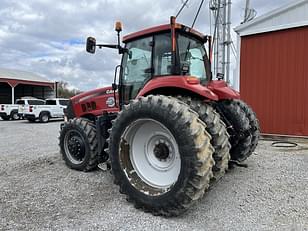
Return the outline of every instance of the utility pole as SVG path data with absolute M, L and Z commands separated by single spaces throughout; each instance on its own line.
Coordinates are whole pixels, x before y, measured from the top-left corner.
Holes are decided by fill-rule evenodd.
M 222 42 L 222 58 L 221 63 L 222 61 L 222 68 L 221 73 L 224 77 L 226 72 L 225 73 L 226 56 L 226 44 L 227 46 L 226 39 L 226 27 L 227 21 L 226 23 L 227 17 L 227 13 L 226 2 L 228 1 L 224 0 L 222 2 Z
M 231 7 L 232 3 L 231 0 L 228 0 L 226 8 L 227 8 L 227 41 L 226 40 L 227 46 L 227 51 L 226 68 L 226 79 L 227 83 L 230 83 L 230 61 L 231 63 L 230 55 L 230 51 L 232 43 L 231 34 Z
M 214 45 L 214 62 L 213 66 L 214 74 L 217 78 L 225 78 L 228 83 L 230 82 L 230 49 L 232 44 L 231 37 L 231 4 L 232 4 L 231 0 L 210 0 L 210 10 L 212 10 L 214 18 L 214 41 L 213 39 Z
M 243 23 L 246 23 L 244 22 L 248 21 L 248 19 L 250 8 L 250 0 L 246 0 L 245 9 L 245 11 Z

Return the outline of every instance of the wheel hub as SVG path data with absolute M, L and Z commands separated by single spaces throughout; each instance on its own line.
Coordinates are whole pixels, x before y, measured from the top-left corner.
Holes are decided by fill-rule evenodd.
M 72 131 L 68 133 L 67 133 L 64 142 L 65 140 L 64 146 L 65 144 L 65 148 L 68 157 L 73 163 L 78 164 L 82 162 L 85 156 L 85 144 L 83 139 L 79 133 L 80 132 L 76 132 Z
M 169 156 L 169 149 L 167 145 L 163 142 L 164 143 L 158 143 L 154 148 L 154 153 L 155 157 L 162 161 L 166 160 Z
M 42 119 L 44 122 L 48 121 L 48 115 L 44 115 L 42 118 Z
M 14 114 L 13 115 L 13 119 L 15 120 L 19 119 L 19 117 L 17 113 L 16 113 Z

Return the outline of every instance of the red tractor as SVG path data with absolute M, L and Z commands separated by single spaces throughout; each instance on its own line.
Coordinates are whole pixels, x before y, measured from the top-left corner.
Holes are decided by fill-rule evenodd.
M 90 36 L 87 40 L 87 52 L 94 53 L 97 46 L 117 49 L 122 56 L 121 64 L 116 67 L 113 86 L 82 93 L 70 99 L 66 114 L 69 120 L 62 125 L 60 136 L 60 147 L 63 158 L 69 167 L 76 170 L 89 171 L 101 166 L 107 169 L 110 165 L 116 183 L 120 188 L 120 192 L 127 195 L 127 199 L 139 208 L 157 215 L 176 216 L 183 212 L 202 196 L 212 182 L 220 178 L 228 168 L 229 161 L 242 163 L 254 150 L 258 142 L 259 134 L 258 120 L 251 108 L 241 101 L 239 93 L 231 88 L 222 80 L 212 80 L 211 65 L 204 43 L 211 47 L 210 38 L 186 26 L 175 22 L 175 17 L 171 17 L 170 24 L 162 25 L 143 30 L 123 37 L 124 48 L 120 43 L 121 23 L 115 23 L 118 37 L 118 44 L 96 44 L 96 40 Z

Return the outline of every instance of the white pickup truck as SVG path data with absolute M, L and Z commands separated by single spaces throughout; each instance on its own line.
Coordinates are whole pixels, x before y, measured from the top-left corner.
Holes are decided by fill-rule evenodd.
M 40 122 L 44 123 L 48 123 L 51 118 L 64 118 L 64 109 L 66 108 L 69 101 L 68 99 L 60 98 L 54 98 L 50 99 L 46 99 L 45 105 L 30 105 L 24 112 L 24 116 L 29 122 L 33 122 L 37 120 L 37 118 Z
M 22 107 L 27 107 L 30 105 L 38 105 L 45 104 L 45 101 L 32 97 L 22 97 L 21 99 L 17 99 L 15 103 L 16 104 L 0 104 L 0 117 L 4 120 L 10 120 L 8 119 L 17 120 L 24 117 L 22 112 L 19 112 L 19 108 Z

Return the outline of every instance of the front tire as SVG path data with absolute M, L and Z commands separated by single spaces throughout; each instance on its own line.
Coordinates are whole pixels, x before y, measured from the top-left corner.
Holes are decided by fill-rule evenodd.
M 98 144 L 96 136 L 96 129 L 94 124 L 90 121 L 86 119 L 82 118 L 75 118 L 65 123 L 60 133 L 59 142 L 60 149 L 63 159 L 68 167 L 76 170 L 83 171 L 90 171 L 96 168 L 98 164 Z
M 205 131 L 203 123 L 198 119 L 198 115 L 189 108 L 186 104 L 182 103 L 174 98 L 165 96 L 151 96 L 143 97 L 134 100 L 120 112 L 114 123 L 111 131 L 109 144 L 110 150 L 110 157 L 115 183 L 120 186 L 120 192 L 127 195 L 127 199 L 134 204 L 136 208 L 142 209 L 155 215 L 172 216 L 179 215 L 187 209 L 195 202 L 202 197 L 205 191 L 209 186 L 209 182 L 212 175 L 212 167 L 214 162 L 212 158 L 213 148 L 210 142 L 210 135 Z
M 19 111 L 15 110 L 11 112 L 11 116 L 10 116 L 12 120 L 19 120 L 20 118 L 18 114 L 18 112 Z

